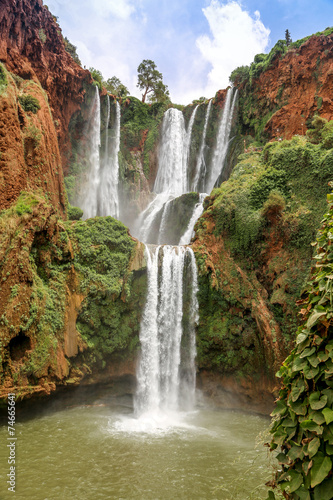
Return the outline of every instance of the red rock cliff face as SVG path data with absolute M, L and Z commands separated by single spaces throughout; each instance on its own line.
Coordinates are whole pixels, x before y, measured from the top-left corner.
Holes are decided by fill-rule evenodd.
M 84 84 L 92 81 L 89 71 L 81 68 L 66 51 L 62 37 L 60 28 L 51 14 L 43 4 L 42 0 L 2 0 L 0 4 L 0 61 L 4 62 L 8 70 L 27 80 L 38 82 L 46 90 L 57 131 L 63 166 L 66 170 L 70 149 L 68 130 L 69 122 L 74 113 L 79 110 L 84 98 Z
M 244 114 L 256 116 L 260 119 L 266 115 L 268 120 L 265 129 L 268 136 L 272 138 L 281 137 L 285 139 L 289 139 L 296 134 L 304 135 L 307 129 L 307 121 L 317 114 L 329 120 L 333 120 L 333 35 L 327 35 L 313 36 L 298 48 L 290 48 L 283 58 L 275 57 L 269 69 L 264 72 L 256 79 L 252 83 L 251 89 L 246 90 L 244 82 L 239 85 L 240 94 L 247 92 L 251 94 L 251 102 Z

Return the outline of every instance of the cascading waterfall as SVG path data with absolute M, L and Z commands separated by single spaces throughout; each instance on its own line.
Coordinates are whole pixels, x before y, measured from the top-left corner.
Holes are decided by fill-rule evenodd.
M 210 169 L 208 180 L 205 187 L 205 191 L 209 193 L 211 192 L 217 180 L 221 174 L 229 145 L 229 138 L 232 124 L 233 114 L 237 96 L 237 89 L 233 94 L 233 89 L 229 88 L 227 92 L 226 100 L 222 114 L 217 136 L 217 143 L 214 152 Z
M 90 127 L 91 147 L 89 159 L 89 164 L 88 187 L 83 206 L 84 217 L 85 219 L 93 217 L 97 215 L 98 203 L 98 194 L 100 179 L 100 99 L 97 86 L 92 106 L 90 122 Z
M 190 150 L 193 126 L 197 110 L 199 106 L 200 105 L 197 105 L 192 112 L 185 137 L 184 146 L 184 152 L 183 163 L 185 167 L 187 175 L 186 184 L 186 191 L 190 190 L 189 189 L 189 172 L 188 165 L 190 154 Z
M 184 143 L 186 136 L 184 118 L 182 112 L 174 108 L 170 108 L 166 112 L 163 119 L 159 158 L 159 164 L 158 171 L 154 186 L 154 192 L 158 194 L 163 193 L 169 193 L 176 197 L 186 192 L 187 186 L 187 177 L 186 166 L 183 161 L 184 151 Z
M 193 183 L 192 184 L 192 191 L 199 191 L 200 187 L 205 178 L 206 174 L 206 166 L 204 152 L 205 154 L 206 141 L 206 137 L 209 117 L 212 103 L 212 98 L 208 104 L 206 112 L 203 132 L 201 144 L 197 161 L 195 174 Z
M 193 235 L 195 223 L 202 213 L 206 193 L 199 193 L 199 201 L 194 208 L 186 230 L 180 239 L 179 246 L 164 245 L 167 234 L 167 221 L 170 214 L 173 200 L 189 191 L 189 163 L 192 129 L 198 106 L 193 111 L 186 132 L 183 114 L 175 108 L 168 109 L 163 117 L 159 157 L 159 165 L 154 187 L 157 196 L 141 215 L 141 240 L 148 242 L 151 230 L 158 231 L 157 245 L 146 246 L 145 252 L 147 261 L 148 283 L 147 297 L 140 328 L 141 354 L 137 370 L 137 390 L 134 401 L 135 411 L 138 421 L 143 422 L 148 417 L 148 425 L 154 427 L 157 420 L 171 412 L 193 408 L 195 401 L 195 359 L 196 355 L 195 328 L 198 321 L 197 280 L 197 271 L 194 253 L 191 248 L 187 247 Z M 235 100 L 230 89 L 227 96 L 218 131 L 217 144 L 209 170 L 206 169 L 205 156 L 206 136 L 211 107 L 211 100 L 207 107 L 203 134 L 193 182 L 191 187 L 202 188 L 209 193 L 221 173 L 228 146 Z
M 118 191 L 119 171 L 118 154 L 120 146 L 120 119 L 121 117 L 120 106 L 117 100 L 115 104 L 116 108 L 116 118 L 114 126 L 112 130 L 112 139 L 109 141 L 108 127 L 110 119 L 110 99 L 107 94 L 107 113 L 106 130 L 105 153 L 103 168 L 101 170 L 99 196 L 99 208 L 98 213 L 103 216 L 110 215 L 116 218 L 119 218 L 119 200 Z
M 151 248 L 146 247 L 146 254 L 148 270 L 148 293 L 140 330 L 141 354 L 137 374 L 138 385 L 135 400 L 135 414 L 140 417 L 144 414 L 155 414 L 161 411 L 189 409 L 194 405 L 195 379 L 195 325 L 198 319 L 197 288 L 197 273 L 194 252 L 189 248 L 183 247 L 159 246 Z M 187 308 L 189 312 L 186 316 L 186 322 L 183 312 Z M 188 304 L 184 304 L 184 297 L 188 297 Z
M 157 195 L 144 212 L 140 215 L 138 222 L 140 229 L 139 238 L 143 241 L 148 241 L 151 230 L 158 216 L 162 217 L 157 242 L 162 243 L 163 234 L 167 220 L 166 218 L 171 201 L 189 191 L 188 174 L 188 164 L 193 124 L 198 106 L 196 106 L 192 113 L 187 130 L 185 128 L 184 118 L 182 112 L 174 108 L 167 110 L 163 118 L 159 158 L 159 166 L 157 175 L 154 186 L 154 190 Z M 168 206 L 164 205 L 168 202 Z
M 209 195 L 206 193 L 200 193 L 199 196 L 199 201 L 194 207 L 194 209 L 190 220 L 186 230 L 180 239 L 179 244 L 180 245 L 186 245 L 190 243 L 191 239 L 193 236 L 195 223 L 202 214 L 203 212 L 203 205 L 204 199 Z

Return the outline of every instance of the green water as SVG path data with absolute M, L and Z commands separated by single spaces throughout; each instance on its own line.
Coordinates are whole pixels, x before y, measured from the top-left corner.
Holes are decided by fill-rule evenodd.
M 190 499 L 257 500 L 266 498 L 264 484 L 270 476 L 267 454 L 262 444 L 255 446 L 259 434 L 265 431 L 269 422 L 265 418 L 240 412 L 216 410 L 202 407 L 191 413 L 164 416 L 148 415 L 139 421 L 134 418 L 130 397 L 116 398 L 106 396 L 96 400 L 93 405 L 69 406 L 41 412 L 27 417 L 23 414 L 18 414 L 16 428 L 16 493 L 8 492 L 6 483 L 8 470 L 7 426 L 0 428 L 0 499 L 5 500 L 9 499 L 40 500 L 74 500 L 122 499 L 156 500 Z

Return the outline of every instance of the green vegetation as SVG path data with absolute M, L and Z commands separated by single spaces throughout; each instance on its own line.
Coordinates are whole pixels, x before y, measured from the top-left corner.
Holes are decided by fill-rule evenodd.
M 21 216 L 26 213 L 32 213 L 34 207 L 38 205 L 39 201 L 32 193 L 23 192 L 23 190 L 16 202 L 15 206 L 15 210 L 17 214 L 17 215 Z
M 129 102 L 122 106 L 122 121 L 121 144 L 121 149 L 120 174 L 121 178 L 130 181 L 135 170 L 135 161 L 131 154 L 131 150 L 139 147 L 143 134 L 147 134 L 143 149 L 143 154 L 144 172 L 147 178 L 149 177 L 150 155 L 154 148 L 159 135 L 159 127 L 162 121 L 164 112 L 168 107 L 162 103 L 155 103 L 151 105 L 142 102 L 138 99 L 132 96 L 128 98 Z
M 72 220 L 80 220 L 83 215 L 83 211 L 81 208 L 73 206 L 69 204 L 67 210 L 68 220 L 74 221 Z
M 247 81 L 251 84 L 254 79 L 259 78 L 260 74 L 268 69 L 272 63 L 277 57 L 282 58 L 286 53 L 289 48 L 298 48 L 309 39 L 312 35 L 299 40 L 295 42 L 291 42 L 290 34 L 287 29 L 285 35 L 285 40 L 279 40 L 274 46 L 268 54 L 259 54 L 255 56 L 254 61 L 250 66 L 242 66 L 235 69 L 230 76 L 230 81 L 237 86 L 243 82 Z M 326 36 L 333 33 L 333 27 L 327 28 L 324 31 L 315 33 L 315 36 L 319 36 L 323 35 Z
M 45 43 L 47 39 L 44 29 L 42 29 L 42 28 L 38 30 L 38 34 L 40 39 L 42 43 L 42 44 L 46 44 Z
M 39 102 L 37 98 L 34 97 L 29 94 L 25 94 L 23 95 L 18 97 L 18 99 L 20 103 L 24 110 L 24 111 L 29 112 L 36 114 L 37 112 L 41 107 Z
M 111 217 L 98 217 L 82 222 L 68 223 L 67 227 L 75 252 L 74 266 L 81 276 L 81 290 L 87 297 L 83 303 L 77 322 L 77 327 L 96 359 L 101 359 L 105 355 L 110 354 L 114 351 L 128 348 L 130 351 L 136 347 L 138 342 L 137 336 L 139 325 L 139 317 L 145 295 L 145 276 L 134 276 L 128 272 L 129 262 L 134 250 L 135 244 L 124 225 Z M 140 307 L 136 307 L 137 302 L 141 303 Z
M 66 36 L 63 40 L 64 41 L 65 49 L 71 56 L 77 64 L 81 66 L 81 62 L 77 53 L 77 47 L 72 44 Z
M 331 500 L 333 488 L 332 466 L 333 444 L 333 323 L 333 255 L 332 251 L 333 229 L 333 193 L 328 195 L 330 207 L 322 222 L 322 227 L 317 238 L 315 259 L 316 263 L 312 270 L 311 279 L 308 284 L 306 293 L 300 303 L 302 307 L 303 324 L 298 330 L 295 347 L 283 364 L 277 375 L 282 378 L 283 385 L 273 413 L 273 420 L 271 428 L 272 438 L 270 445 L 271 450 L 279 450 L 277 457 L 279 468 L 271 485 L 284 491 L 285 498 L 292 500 Z M 269 498 L 274 500 L 275 494 L 271 492 Z
M 150 102 L 169 102 L 169 92 L 166 85 L 163 84 L 163 77 L 161 73 L 156 69 L 156 64 L 151 60 L 143 60 L 138 67 L 138 82 L 137 87 L 143 91 L 142 100 L 144 104 L 148 94 L 152 94 L 149 96 Z
M 115 76 L 114 76 L 110 78 L 103 84 L 106 89 L 110 92 L 117 97 L 125 98 L 125 97 L 129 95 L 129 91 L 125 85 Z
M 8 82 L 5 67 L 0 62 L 0 94 L 4 91 L 8 84 Z
M 302 291 L 305 279 L 310 268 L 312 253 L 311 243 L 325 211 L 325 197 L 329 190 L 328 183 L 333 177 L 333 150 L 325 148 L 329 143 L 331 123 L 324 123 L 321 142 L 315 144 L 305 137 L 296 136 L 289 141 L 267 143 L 261 152 L 250 146 L 250 151 L 240 155 L 229 179 L 214 190 L 205 203 L 205 217 L 200 218 L 195 229 L 199 245 L 195 250 L 200 275 L 199 290 L 200 322 L 198 330 L 198 364 L 204 368 L 230 373 L 253 375 L 258 369 L 267 370 L 269 366 L 263 356 L 258 332 L 253 320 L 253 306 L 249 303 L 260 293 L 265 293 L 265 303 L 287 343 L 291 341 L 299 323 L 295 303 Z M 262 357 L 259 363 L 254 362 L 256 356 Z M 218 250 L 211 250 L 217 244 Z
M 103 76 L 100 70 L 90 67 L 89 70 L 94 81 L 95 85 L 97 85 L 100 91 L 101 91 L 103 86 L 104 80 Z

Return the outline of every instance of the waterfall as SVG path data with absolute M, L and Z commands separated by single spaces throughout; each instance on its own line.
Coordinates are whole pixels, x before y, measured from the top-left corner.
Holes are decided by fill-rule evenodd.
M 200 193 L 198 202 L 194 208 L 186 230 L 180 239 L 179 246 L 161 245 L 166 235 L 167 222 L 172 200 L 189 191 L 188 172 L 192 130 L 198 106 L 193 110 L 186 132 L 182 113 L 174 108 L 167 110 L 163 118 L 158 170 L 154 188 L 157 195 L 147 208 L 141 215 L 141 240 L 147 241 L 153 228 L 157 233 L 158 246 L 146 246 L 146 254 L 148 278 L 147 298 L 140 327 L 141 354 L 137 370 L 137 389 L 134 404 L 137 417 L 150 416 L 163 412 L 192 408 L 195 401 L 195 328 L 198 321 L 198 306 L 197 295 L 198 287 L 196 262 L 192 249 L 183 245 L 189 244 L 193 234 L 195 223 L 202 213 L 206 193 Z M 217 142 L 212 161 L 207 184 L 207 193 L 212 189 L 222 170 L 228 146 L 236 95 L 230 88 L 227 95 L 218 130 Z M 204 153 L 208 123 L 211 107 L 211 100 L 207 107 L 201 145 L 197 161 L 193 186 L 197 189 L 203 184 L 207 176 Z
M 204 190 L 209 193 L 211 192 L 223 169 L 224 163 L 228 148 L 234 108 L 236 103 L 237 89 L 233 96 L 233 89 L 229 87 L 227 94 L 225 103 L 221 118 L 217 136 L 217 141 L 211 164 L 209 177 Z
M 96 87 L 95 95 L 93 100 L 90 119 L 89 123 L 91 143 L 89 159 L 88 187 L 83 204 L 84 218 L 90 218 L 96 216 L 97 212 L 98 198 L 98 193 L 100 178 L 100 130 L 101 126 L 100 119 L 100 100 L 98 88 Z
M 186 192 L 187 186 L 187 177 L 186 166 L 183 161 L 184 141 L 186 136 L 184 120 L 182 112 L 174 108 L 170 108 L 165 112 L 162 124 L 162 130 L 158 165 L 159 163 L 158 171 L 153 190 L 157 193 L 167 193 L 178 196 Z
M 204 199 L 209 195 L 206 193 L 200 193 L 199 196 L 199 201 L 194 207 L 192 215 L 186 230 L 180 239 L 179 244 L 180 245 L 185 245 L 190 244 L 191 239 L 193 236 L 195 223 L 202 214 L 203 212 L 203 205 Z
M 195 258 L 192 250 L 186 247 L 159 246 L 151 248 L 146 247 L 146 253 L 148 272 L 148 290 L 146 303 L 142 318 L 140 331 L 141 353 L 137 374 L 138 385 L 135 400 L 135 411 L 137 416 L 160 411 L 172 410 L 176 411 L 184 407 L 188 410 L 194 403 L 195 381 L 195 325 L 198 320 L 198 305 L 196 297 L 197 289 L 197 274 Z M 184 318 L 183 311 L 187 306 L 189 313 Z M 189 296 L 189 305 L 184 303 L 184 297 Z
M 206 142 L 206 137 L 209 117 L 212 103 L 212 98 L 208 104 L 206 111 L 204 126 L 201 144 L 197 161 L 194 180 L 192 186 L 192 191 L 199 191 L 200 185 L 204 179 L 206 174 L 206 166 L 204 154 L 205 150 Z
M 195 116 L 199 105 L 197 105 L 194 109 L 191 115 L 191 116 L 186 133 L 184 142 L 183 163 L 186 170 L 187 176 L 187 180 L 186 191 L 188 191 L 189 181 L 188 183 L 189 174 L 189 170 L 188 166 L 190 154 L 190 148 L 191 144 L 192 132 Z
M 116 218 L 119 218 L 119 206 L 118 189 L 119 171 L 118 154 L 120 146 L 120 117 L 121 119 L 120 106 L 117 100 L 115 103 L 116 111 L 116 117 L 114 126 L 112 130 L 112 137 L 110 142 L 108 127 L 110 119 L 110 99 L 107 94 L 107 112 L 106 129 L 105 152 L 104 163 L 100 178 L 99 201 L 99 215 L 105 216 L 110 215 Z

